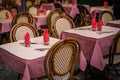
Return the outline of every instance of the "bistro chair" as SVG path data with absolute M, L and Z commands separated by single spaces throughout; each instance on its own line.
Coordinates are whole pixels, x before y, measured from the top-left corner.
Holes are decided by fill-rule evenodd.
M 104 25 L 109 21 L 115 20 L 115 18 L 113 14 L 109 11 L 102 11 L 100 18 L 102 21 L 103 25 Z
M 77 5 L 77 7 L 80 13 L 75 16 L 74 21 L 77 26 L 78 22 L 79 22 L 79 26 L 86 26 L 91 25 L 91 19 L 92 19 L 91 15 L 87 9 L 85 9 L 87 8 L 82 5 Z
M 18 23 L 24 22 L 29 23 L 33 24 L 31 23 L 33 23 L 33 18 L 31 14 L 27 12 L 23 12 L 18 14 L 12 19 L 12 26 Z
M 6 19 L 6 13 L 8 13 L 9 18 L 12 18 L 12 15 L 10 9 L 5 8 L 1 8 L 0 11 L 0 18 L 5 19 Z
M 68 38 L 64 40 L 61 40 L 56 43 L 50 48 L 45 57 L 44 64 L 45 71 L 47 76 L 43 78 L 47 78 L 47 80 L 73 80 L 73 74 L 75 69 L 75 65 L 76 65 L 80 55 L 81 49 L 79 42 L 75 39 L 71 38 Z M 40 80 L 46 80 L 44 79 L 37 79 Z
M 61 15 L 57 17 L 56 18 L 52 23 L 52 25 L 50 29 L 52 33 L 55 38 L 60 38 L 60 35 L 63 30 L 66 30 L 75 28 L 75 25 L 72 19 L 66 15 Z
M 108 75 L 109 80 L 110 78 L 112 78 L 112 75 L 114 70 L 116 72 L 114 73 L 116 76 L 120 77 L 120 74 L 119 73 L 120 72 L 120 68 L 117 68 L 120 67 L 120 31 L 116 34 L 116 36 L 114 37 L 113 41 L 112 41 L 111 46 L 110 45 L 109 56 L 106 57 L 105 59 L 105 62 L 106 62 L 106 68 L 105 69 Z M 119 71 L 119 72 L 118 72 Z
M 32 0 L 25 0 L 26 9 L 26 11 L 28 7 L 33 5 L 33 4 Z
M 23 39 L 24 39 L 24 35 L 28 32 L 30 35 L 30 37 L 35 37 L 39 36 L 39 32 L 37 30 L 32 24 L 28 23 L 25 23 L 21 22 L 23 23 L 19 23 L 15 25 L 14 25 L 10 31 L 10 41 L 13 42 Z
M 56 9 L 52 11 L 48 14 L 47 21 L 48 27 L 50 35 L 52 34 L 50 33 L 52 33 L 50 29 L 51 27 L 52 22 L 56 19 L 55 18 L 64 13 L 63 12 L 61 9 Z
M 35 0 L 34 5 L 41 7 L 40 6 L 42 0 Z
M 29 14 L 30 13 L 32 15 L 38 14 L 37 13 L 38 7 L 34 5 L 30 6 L 29 6 L 27 10 Z
M 54 3 L 55 8 L 60 8 L 65 14 L 65 11 L 61 4 L 59 3 Z
M 8 16 L 8 19 L 13 17 L 12 16 L 10 9 L 4 8 L 0 8 L 0 19 L 6 19 L 7 21 L 7 17 Z M 9 32 L 5 32 L 5 33 L 0 34 L 0 44 L 3 44 L 4 43 L 4 39 L 8 42 L 9 42 L 8 37 L 9 39 Z M 6 17 L 6 12 L 7 14 L 7 16 Z M 0 29 L 1 29 L 1 28 L 0 27 Z

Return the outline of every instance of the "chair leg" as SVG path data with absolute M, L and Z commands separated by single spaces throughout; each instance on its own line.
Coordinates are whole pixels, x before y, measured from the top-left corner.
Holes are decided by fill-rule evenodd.
M 4 36 L 6 35 L 2 34 L 0 36 L 0 44 L 3 44 Z
M 21 80 L 21 76 L 22 76 L 19 72 L 18 77 L 18 79 L 16 80 Z
M 120 74 L 119 74 L 117 69 L 116 69 L 114 65 L 113 67 L 117 76 L 120 76 Z

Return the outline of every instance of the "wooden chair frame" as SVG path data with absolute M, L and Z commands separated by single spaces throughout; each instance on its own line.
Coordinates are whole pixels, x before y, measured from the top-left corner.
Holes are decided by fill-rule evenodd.
M 52 11 L 48 14 L 47 20 L 48 28 L 50 35 L 52 33 L 50 27 L 51 29 L 51 25 L 53 21 L 54 21 L 56 17 L 64 13 L 63 12 L 61 9 L 56 9 Z
M 56 30 L 56 25 L 54 24 L 56 24 L 58 20 L 63 19 L 67 20 L 70 24 L 70 28 L 68 29 L 72 29 L 75 28 L 75 25 L 72 19 L 66 15 L 61 15 L 57 17 L 56 18 L 53 22 L 51 27 L 50 28 L 50 29 L 52 33 L 55 38 L 59 38 L 60 35 L 59 34 L 57 28 Z M 65 25 L 64 27 L 66 27 Z M 64 28 L 63 30 L 65 30 Z
M 50 48 L 50 50 L 47 52 L 47 55 L 45 56 L 44 67 L 45 67 L 45 70 L 49 80 L 56 80 L 54 79 L 55 77 L 53 76 L 58 75 L 58 76 L 63 76 L 69 72 L 70 73 L 69 80 L 73 80 L 73 73 L 75 68 L 75 65 L 77 63 L 81 51 L 81 48 L 79 42 L 76 39 L 73 39 L 73 38 L 69 38 L 65 40 L 58 41 L 57 43 L 53 45 L 52 47 Z M 63 64 L 64 64 L 64 60 L 66 61 L 67 60 L 67 57 L 66 57 L 66 60 L 65 59 L 64 57 L 70 55 L 71 58 L 70 58 L 69 62 L 65 64 L 68 64 L 64 71 L 60 71 L 59 70 L 57 71 L 57 68 L 56 67 L 60 67 L 62 65 L 62 67 L 65 65 L 62 65 L 62 63 L 59 64 L 59 61 L 61 62 L 60 60 L 63 60 L 62 62 L 63 62 Z M 66 50 L 66 48 L 68 48 L 69 47 L 72 48 L 73 51 L 72 51 L 72 53 L 68 51 L 68 52 L 64 52 L 64 48 Z M 59 58 L 59 59 L 57 58 L 58 56 L 56 56 L 61 54 L 61 56 L 58 57 L 61 57 L 62 59 Z M 58 59 L 58 64 L 56 64 L 57 59 Z M 66 55 L 67 53 L 68 55 Z M 62 52 L 63 49 L 63 52 Z M 63 59 L 64 58 L 64 60 Z M 58 65 L 60 65 L 58 66 Z M 65 54 L 65 55 L 64 54 Z M 65 80 L 66 80 L 66 79 Z
M 10 9 L 5 8 L 1 8 L 0 11 L 0 15 L 2 15 L 1 17 L 0 18 L 6 18 L 6 13 L 7 11 L 9 15 L 12 19 L 12 15 Z M 3 15 L 1 14 L 5 14 Z
M 104 22 L 103 17 L 105 17 L 105 19 L 107 19 L 109 18 L 103 15 L 108 14 L 111 16 L 112 20 L 115 20 L 115 16 L 109 11 L 102 11 L 101 15 L 100 16 L 100 21 L 101 19 L 104 26 L 107 22 Z M 109 21 L 111 20 L 106 20 L 108 21 Z
M 77 5 L 77 7 L 80 13 L 78 16 L 80 18 L 78 18 L 80 21 L 80 26 L 86 26 L 91 25 L 91 21 L 92 19 L 91 15 L 87 9 L 85 9 L 87 8 L 82 5 Z
M 33 4 L 32 0 L 25 0 L 26 9 L 26 11 L 28 7 L 33 5 Z M 29 4 L 28 5 L 28 3 L 29 3 Z
M 108 77 L 109 79 L 113 77 L 112 76 L 111 71 L 113 72 L 114 70 L 117 77 L 118 76 L 119 78 L 120 74 L 117 72 L 120 71 L 120 69 L 116 67 L 120 66 L 120 31 L 119 31 L 114 38 L 111 45 L 110 44 L 109 55 L 108 54 L 107 58 L 105 58 L 105 61 L 107 65 L 106 65 L 105 69 L 107 72 Z M 110 75 L 111 77 L 109 77 Z
M 31 15 L 37 14 L 37 9 L 40 8 L 34 5 L 28 7 L 27 11 L 28 11 L 28 13 L 30 13 Z M 30 9 L 32 11 L 32 13 L 30 12 Z M 32 9 L 32 10 L 31 9 Z
M 32 24 L 26 23 L 19 23 L 15 25 L 14 25 L 10 31 L 10 41 L 13 42 L 17 41 L 16 36 L 15 35 L 17 30 L 21 27 L 26 27 L 30 29 L 33 33 L 34 37 L 35 37 L 39 36 L 39 32 L 37 30 Z M 26 32 L 27 32 L 27 31 L 26 30 Z
M 26 17 L 28 19 L 28 23 L 32 23 L 31 24 L 33 23 L 33 18 L 31 14 L 27 12 L 23 12 L 18 14 L 13 18 L 12 22 L 12 26 L 18 23 L 17 20 L 22 17 Z M 22 22 L 22 21 L 21 20 L 21 22 Z

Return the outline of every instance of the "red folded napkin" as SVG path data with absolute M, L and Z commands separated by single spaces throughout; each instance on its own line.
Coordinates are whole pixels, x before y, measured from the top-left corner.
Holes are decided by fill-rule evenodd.
M 44 14 L 46 14 L 46 8 L 44 8 L 43 11 Z
M 101 31 L 102 29 L 102 20 L 99 20 L 98 25 L 97 23 L 98 29 L 98 31 Z
M 9 17 L 9 13 L 7 11 L 6 13 L 6 19 L 10 18 Z
M 41 14 L 40 13 L 40 9 L 37 9 L 37 15 Z
M 56 0 L 54 0 L 54 3 L 56 3 Z
M 91 24 L 92 22 L 92 29 L 93 31 L 96 30 L 96 21 L 93 17 Z
M 44 44 L 49 44 L 49 36 L 48 29 L 45 29 L 43 35 Z
M 24 35 L 25 46 L 27 46 L 25 47 L 30 46 L 30 36 L 28 32 Z
M 12 11 L 12 17 L 16 16 L 16 12 L 14 11 Z
M 72 0 L 72 5 L 75 5 L 76 4 L 76 0 Z
M 104 1 L 104 7 L 107 7 L 108 6 L 108 2 L 106 1 Z

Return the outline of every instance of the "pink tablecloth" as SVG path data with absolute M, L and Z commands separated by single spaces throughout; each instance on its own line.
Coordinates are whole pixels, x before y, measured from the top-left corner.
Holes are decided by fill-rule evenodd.
M 74 34 L 66 32 L 62 32 L 61 37 L 63 39 L 67 38 L 68 37 L 72 37 L 78 39 L 80 42 L 83 53 L 86 58 L 86 59 L 91 61 L 91 65 L 92 65 L 97 68 L 101 70 L 103 70 L 105 66 L 105 62 L 104 61 L 103 56 L 108 54 L 109 52 L 109 47 L 111 43 L 114 36 L 114 35 L 99 39 L 90 38 Z
M 44 7 L 46 10 L 54 10 L 55 8 L 54 4 L 52 3 L 48 4 L 43 4 L 40 6 L 40 10 L 43 11 Z
M 120 28 L 120 20 L 113 20 L 115 21 L 111 21 L 106 24 L 108 26 Z
M 41 25 L 47 25 L 47 17 L 39 18 L 35 18 L 34 16 L 33 25 L 39 30 Z
M 72 16 L 70 17 L 75 18 L 76 14 L 79 14 L 80 13 L 77 7 L 77 5 L 73 5 L 75 6 L 72 6 L 70 13 L 69 11 L 69 16 Z M 82 5 L 86 7 L 89 12 L 90 10 L 90 6 L 88 5 Z
M 30 80 L 30 76 L 32 78 L 36 78 L 42 76 L 46 75 L 45 74 L 44 67 L 43 63 L 44 65 L 44 57 L 41 57 L 37 59 L 29 60 L 25 60 L 18 57 L 16 57 L 8 52 L 0 48 L 0 61 L 2 61 L 9 65 L 11 68 L 19 73 L 23 74 L 23 79 L 21 80 Z
M 32 78 L 36 78 L 40 77 L 45 76 L 44 63 L 44 58 L 45 58 L 44 56 L 46 55 L 47 51 L 39 52 L 41 51 L 37 51 L 35 50 L 34 52 L 35 47 L 36 48 L 51 47 L 53 45 L 59 40 L 57 39 L 50 38 L 51 42 L 50 41 L 50 45 L 47 46 L 42 44 L 43 41 L 41 36 L 40 38 L 38 37 L 36 38 L 33 39 L 35 40 L 31 39 L 33 40 L 31 41 L 36 41 L 40 44 L 38 45 L 34 44 L 32 45 L 31 43 L 31 47 L 29 47 L 27 48 L 20 44 L 21 41 L 19 42 L 4 44 L 0 46 L 0 61 L 3 62 L 8 65 L 15 71 L 22 74 L 23 76 L 22 80 L 30 80 Z M 80 68 L 84 71 L 86 67 L 87 66 L 81 66 L 82 65 L 86 65 L 86 60 L 83 54 L 82 53 L 81 51 L 80 57 Z M 22 49 L 25 52 L 19 52 L 21 51 L 18 51 Z M 10 45 L 13 46 L 9 48 Z M 15 49 L 19 48 L 18 49 L 18 50 Z
M 12 24 L 11 26 L 11 22 L 6 22 L 4 23 L 0 23 L 0 34 L 7 32 L 9 32 L 11 28 Z

